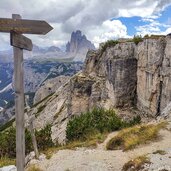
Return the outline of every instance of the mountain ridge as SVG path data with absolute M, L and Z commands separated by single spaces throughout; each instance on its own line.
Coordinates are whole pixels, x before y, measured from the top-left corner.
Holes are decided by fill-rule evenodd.
M 167 80 L 171 77 L 170 72 L 170 68 L 168 64 L 171 55 L 170 52 L 171 36 L 162 37 L 162 36 L 157 38 L 146 38 L 140 42 L 135 44 L 134 42 L 130 40 L 123 42 L 113 42 L 113 45 L 109 44 L 110 46 L 105 47 L 103 46 L 99 49 L 95 51 L 92 50 L 87 53 L 87 56 L 84 64 L 83 71 L 78 73 L 71 78 L 63 87 L 59 89 L 52 95 L 30 110 L 30 115 L 35 115 L 36 111 L 43 106 L 44 106 L 43 110 L 38 115 L 35 121 L 35 128 L 39 129 L 50 123 L 52 124 L 52 138 L 54 142 L 63 143 L 65 142 L 66 138 L 65 130 L 68 122 L 72 116 L 77 115 L 90 110 L 95 107 L 102 107 L 106 109 L 115 108 L 127 108 L 136 107 L 143 113 L 145 113 L 154 117 L 159 114 L 158 111 L 162 112 L 169 104 L 170 100 L 170 84 Z M 161 80 L 163 85 L 161 86 Z

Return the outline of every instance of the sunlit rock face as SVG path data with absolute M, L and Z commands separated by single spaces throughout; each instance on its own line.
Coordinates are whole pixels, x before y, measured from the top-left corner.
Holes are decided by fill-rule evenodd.
M 138 68 L 137 71 L 137 104 L 138 108 L 154 116 L 160 114 L 161 112 L 171 100 L 171 69 L 170 65 L 171 55 L 171 40 L 170 36 L 165 37 L 167 38 L 153 39 L 147 39 L 145 40 L 138 46 L 137 51 Z
M 160 115 L 165 107 L 168 107 L 166 111 L 170 110 L 170 106 L 167 106 L 171 99 L 171 81 L 170 83 L 171 71 L 170 63 L 171 57 L 171 37 L 165 37 L 145 39 L 137 45 L 132 42 L 124 42 L 108 47 L 105 49 L 101 48 L 97 50 L 88 51 L 84 65 L 83 70 L 73 76 L 63 85 L 57 88 L 56 92 L 39 103 L 30 110 L 30 114 L 36 115 L 36 119 L 34 123 L 35 128 L 39 129 L 43 127 L 47 124 L 52 124 L 52 138 L 54 142 L 65 143 L 66 137 L 66 127 L 69 120 L 75 115 L 79 115 L 84 112 L 89 111 L 95 107 L 102 107 L 106 109 L 113 108 L 121 108 L 138 107 L 142 113 L 146 113 L 153 116 Z

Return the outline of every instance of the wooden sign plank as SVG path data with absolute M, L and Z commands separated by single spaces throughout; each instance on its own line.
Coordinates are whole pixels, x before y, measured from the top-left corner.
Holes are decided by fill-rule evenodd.
M 28 38 L 20 34 L 13 32 L 11 32 L 10 40 L 11 42 L 11 46 L 17 47 L 23 49 L 30 51 L 32 51 L 33 47 L 32 41 Z
M 0 18 L 0 32 L 9 32 L 14 31 L 21 34 L 41 34 L 45 35 L 46 34 L 53 29 L 46 21 L 38 20 L 33 20 L 17 19 L 12 19 L 4 18 Z

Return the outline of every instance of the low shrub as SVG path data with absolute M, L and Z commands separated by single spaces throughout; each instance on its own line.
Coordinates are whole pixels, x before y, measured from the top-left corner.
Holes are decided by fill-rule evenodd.
M 163 150 L 156 150 L 156 151 L 152 153 L 154 154 L 158 154 L 163 155 L 167 154 L 167 152 Z
M 42 169 L 35 165 L 31 165 L 25 170 L 28 171 L 44 171 Z
M 117 150 L 115 149 L 129 150 L 135 148 L 137 145 L 144 144 L 157 139 L 159 136 L 159 131 L 163 128 L 165 128 L 166 124 L 167 123 L 161 123 L 157 125 L 149 124 L 151 125 L 144 125 L 136 126 L 129 128 L 124 129 L 122 130 L 114 137 L 108 142 L 106 146 L 107 150 Z
M 120 42 L 117 40 L 108 40 L 108 41 L 104 43 L 101 50 L 101 54 L 108 48 L 106 47 L 110 47 L 114 46 Z
M 38 149 L 43 150 L 44 150 L 50 147 L 54 146 L 54 144 L 51 137 L 51 125 L 47 125 L 45 128 L 35 132 L 37 141 Z
M 105 110 L 101 108 L 99 109 L 93 109 L 92 111 L 84 113 L 79 116 L 76 116 L 68 122 L 66 132 L 66 136 L 69 142 L 70 141 L 81 139 L 84 140 L 91 135 L 95 134 L 98 132 L 102 133 L 107 132 L 115 131 L 128 126 L 139 123 L 140 121 L 139 119 L 133 118 L 135 119 L 128 122 L 122 121 L 116 114 L 114 110 Z
M 138 45 L 138 43 L 143 41 L 143 37 L 142 39 L 141 34 L 140 36 L 138 35 L 136 36 L 134 36 L 133 39 L 132 39 L 135 44 Z
M 128 162 L 123 166 L 122 171 L 136 171 L 140 170 L 144 168 L 144 164 L 149 164 L 150 162 L 148 158 L 149 157 L 144 156 L 140 156 L 136 158 L 132 160 L 131 160 Z
M 16 129 L 13 127 L 10 128 L 2 132 L 0 132 L 0 157 L 15 158 L 16 154 Z M 43 150 L 54 145 L 51 138 L 51 127 L 52 126 L 48 125 L 43 129 L 35 132 L 37 140 L 38 148 L 41 150 Z M 32 142 L 31 138 L 31 134 L 30 133 L 26 128 L 25 133 L 26 150 L 26 154 L 33 150 Z

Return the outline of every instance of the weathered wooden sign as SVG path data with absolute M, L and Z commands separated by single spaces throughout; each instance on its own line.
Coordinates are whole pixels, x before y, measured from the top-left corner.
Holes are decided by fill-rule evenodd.
M 14 19 L 0 18 L 0 32 L 7 32 L 14 31 L 18 33 L 25 34 L 41 34 L 45 35 L 46 34 L 53 29 L 47 22 L 39 20 L 23 20 L 22 18 L 22 20 L 18 18 L 19 19 Z
M 26 37 L 13 31 L 12 30 L 10 38 L 10 42 L 12 46 L 16 47 L 30 51 L 32 50 L 33 46 L 32 41 Z
M 13 14 L 12 19 L 4 18 L 0 18 L 0 32 L 9 32 L 10 34 L 10 42 L 13 47 L 14 55 L 14 79 L 15 101 L 15 107 L 16 129 L 16 159 L 17 171 L 24 171 L 25 161 L 25 142 L 24 111 L 24 81 L 23 60 L 23 49 L 31 51 L 33 47 L 32 42 L 31 40 L 21 34 L 43 34 L 43 35 L 47 33 L 53 29 L 47 22 L 38 20 L 25 20 L 21 19 L 21 16 L 17 14 Z

